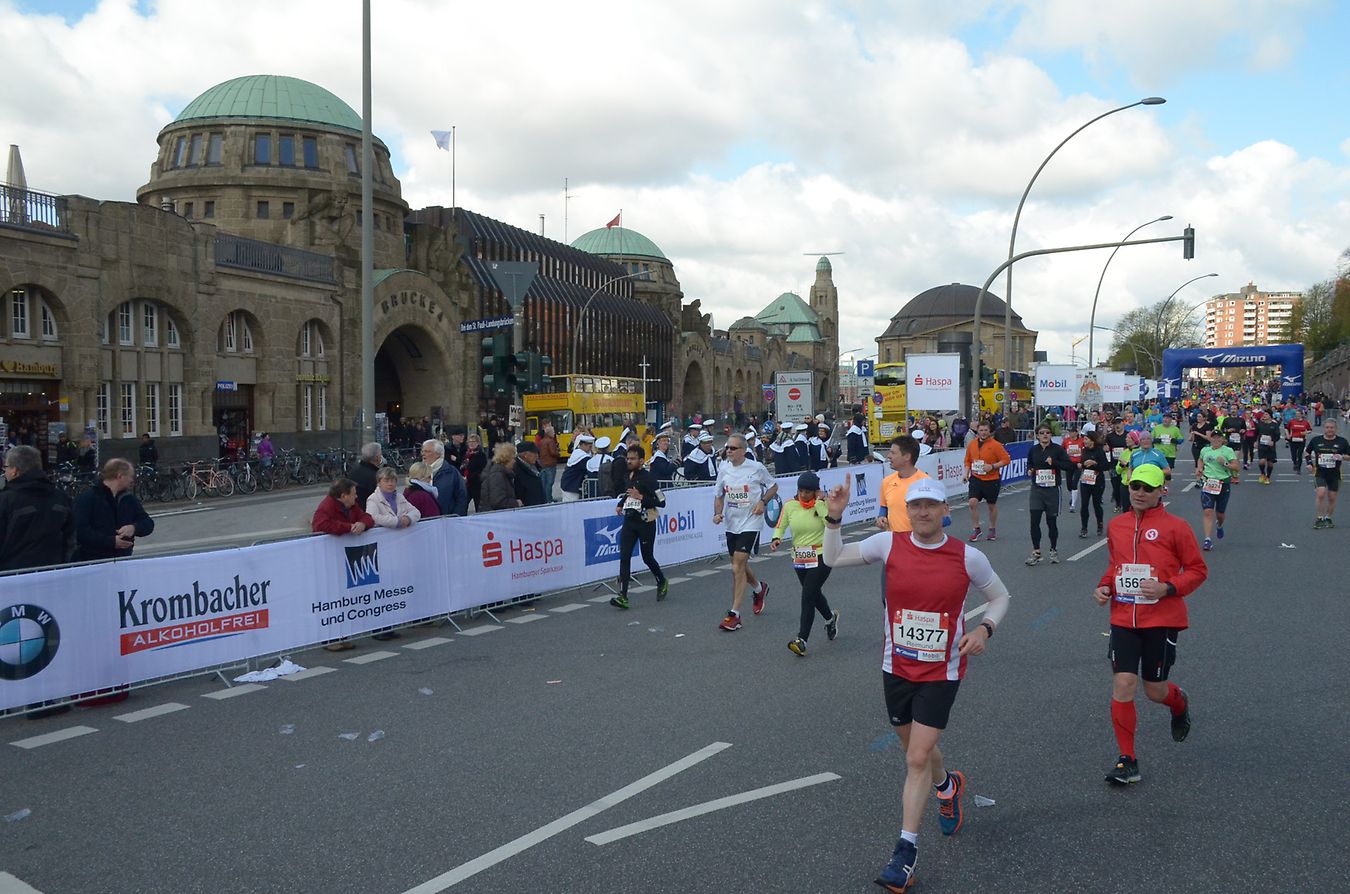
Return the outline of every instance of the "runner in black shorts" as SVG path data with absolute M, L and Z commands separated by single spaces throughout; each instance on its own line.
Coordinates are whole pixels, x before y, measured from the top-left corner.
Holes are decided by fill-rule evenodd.
M 758 542 L 760 533 L 758 530 L 752 532 L 736 533 L 726 532 L 727 551 L 730 557 L 734 557 L 737 552 L 753 555 L 757 553 Z
M 1337 423 L 1334 417 L 1328 415 L 1323 422 L 1323 434 L 1311 438 L 1307 445 L 1307 463 L 1313 472 L 1317 515 L 1314 528 L 1334 528 L 1333 519 L 1341 477 L 1341 462 L 1350 458 L 1350 441 L 1337 434 Z
M 1268 485 L 1272 483 L 1277 457 L 1277 447 L 1280 436 L 1280 423 L 1273 417 L 1267 414 L 1255 425 L 1256 443 L 1255 447 L 1260 477 L 1260 483 Z

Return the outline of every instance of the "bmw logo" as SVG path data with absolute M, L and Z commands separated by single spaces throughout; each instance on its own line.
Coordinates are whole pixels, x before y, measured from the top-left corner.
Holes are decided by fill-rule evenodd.
M 779 496 L 775 495 L 766 506 L 765 519 L 768 525 L 776 527 L 781 517 L 783 508 L 783 504 L 782 500 Z
M 0 679 L 14 681 L 33 677 L 49 665 L 58 650 L 60 639 L 59 627 L 54 617 L 41 607 L 25 604 L 17 604 L 0 609 Z

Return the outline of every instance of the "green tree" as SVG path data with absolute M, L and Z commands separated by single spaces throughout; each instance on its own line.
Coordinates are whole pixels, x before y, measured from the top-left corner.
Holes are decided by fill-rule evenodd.
M 1336 346 L 1343 338 L 1344 322 L 1336 317 L 1337 292 L 1347 293 L 1344 300 L 1350 300 L 1350 292 L 1345 279 L 1318 282 L 1306 290 L 1301 301 L 1296 303 L 1291 315 L 1288 331 L 1290 340 L 1302 343 L 1307 351 L 1314 356 L 1319 356 Z

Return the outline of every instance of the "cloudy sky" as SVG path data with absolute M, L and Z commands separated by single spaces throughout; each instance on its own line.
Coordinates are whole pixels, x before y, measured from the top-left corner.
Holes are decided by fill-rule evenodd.
M 450 157 L 437 149 L 428 131 L 457 126 L 459 204 L 519 226 L 564 238 L 563 178 L 570 182 L 569 239 L 624 212 L 624 223 L 654 240 L 674 262 L 687 299 L 699 298 L 721 328 L 787 290 L 806 294 L 818 252 L 832 251 L 843 316 L 842 347 L 870 354 L 888 319 L 919 291 L 954 281 L 979 285 L 1005 257 L 1016 203 L 1036 167 L 1059 141 L 1092 117 L 1150 95 L 1164 96 L 1166 105 L 1128 109 L 1092 125 L 1057 153 L 1033 188 L 1018 231 L 1019 250 L 1116 240 L 1142 222 L 1172 214 L 1139 235 L 1176 235 L 1188 221 L 1197 230 L 1197 258 L 1183 262 L 1178 244 L 1123 249 L 1105 277 L 1099 323 L 1160 299 L 1194 275 L 1218 273 L 1181 293 L 1191 304 L 1252 282 L 1265 289 L 1300 289 L 1329 276 L 1350 240 L 1350 122 L 1339 108 L 1350 87 L 1342 40 L 1350 31 L 1350 4 L 1321 0 L 1142 0 L 1106 5 L 1070 0 L 846 0 L 788 3 L 778 0 L 518 0 L 509 4 L 427 0 L 375 0 L 373 119 L 412 205 L 449 204 Z M 196 95 L 218 82 L 250 73 L 285 74 L 324 85 L 360 111 L 360 3 L 355 0 L 101 0 L 0 0 L 10 76 L 0 80 L 0 142 L 20 144 L 32 188 L 127 201 L 148 177 L 157 131 Z M 1070 360 L 1071 344 L 1088 332 L 1089 307 L 1107 253 L 1087 252 L 1027 260 L 1017 267 L 1013 302 L 1054 360 Z

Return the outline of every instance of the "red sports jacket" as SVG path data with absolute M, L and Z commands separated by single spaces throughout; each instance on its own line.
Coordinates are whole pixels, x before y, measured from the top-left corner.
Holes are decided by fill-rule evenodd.
M 1207 578 L 1208 570 L 1193 531 L 1185 521 L 1168 513 L 1161 504 L 1139 516 L 1131 510 L 1114 518 L 1107 527 L 1109 564 L 1098 585 L 1110 588 L 1112 595 L 1110 624 L 1133 628 L 1158 627 L 1187 628 L 1188 615 L 1184 597 L 1195 591 Z M 1138 603 L 1130 596 L 1117 594 L 1116 579 L 1125 563 L 1151 565 L 1153 578 L 1175 587 L 1176 595 L 1161 598 L 1155 603 Z

